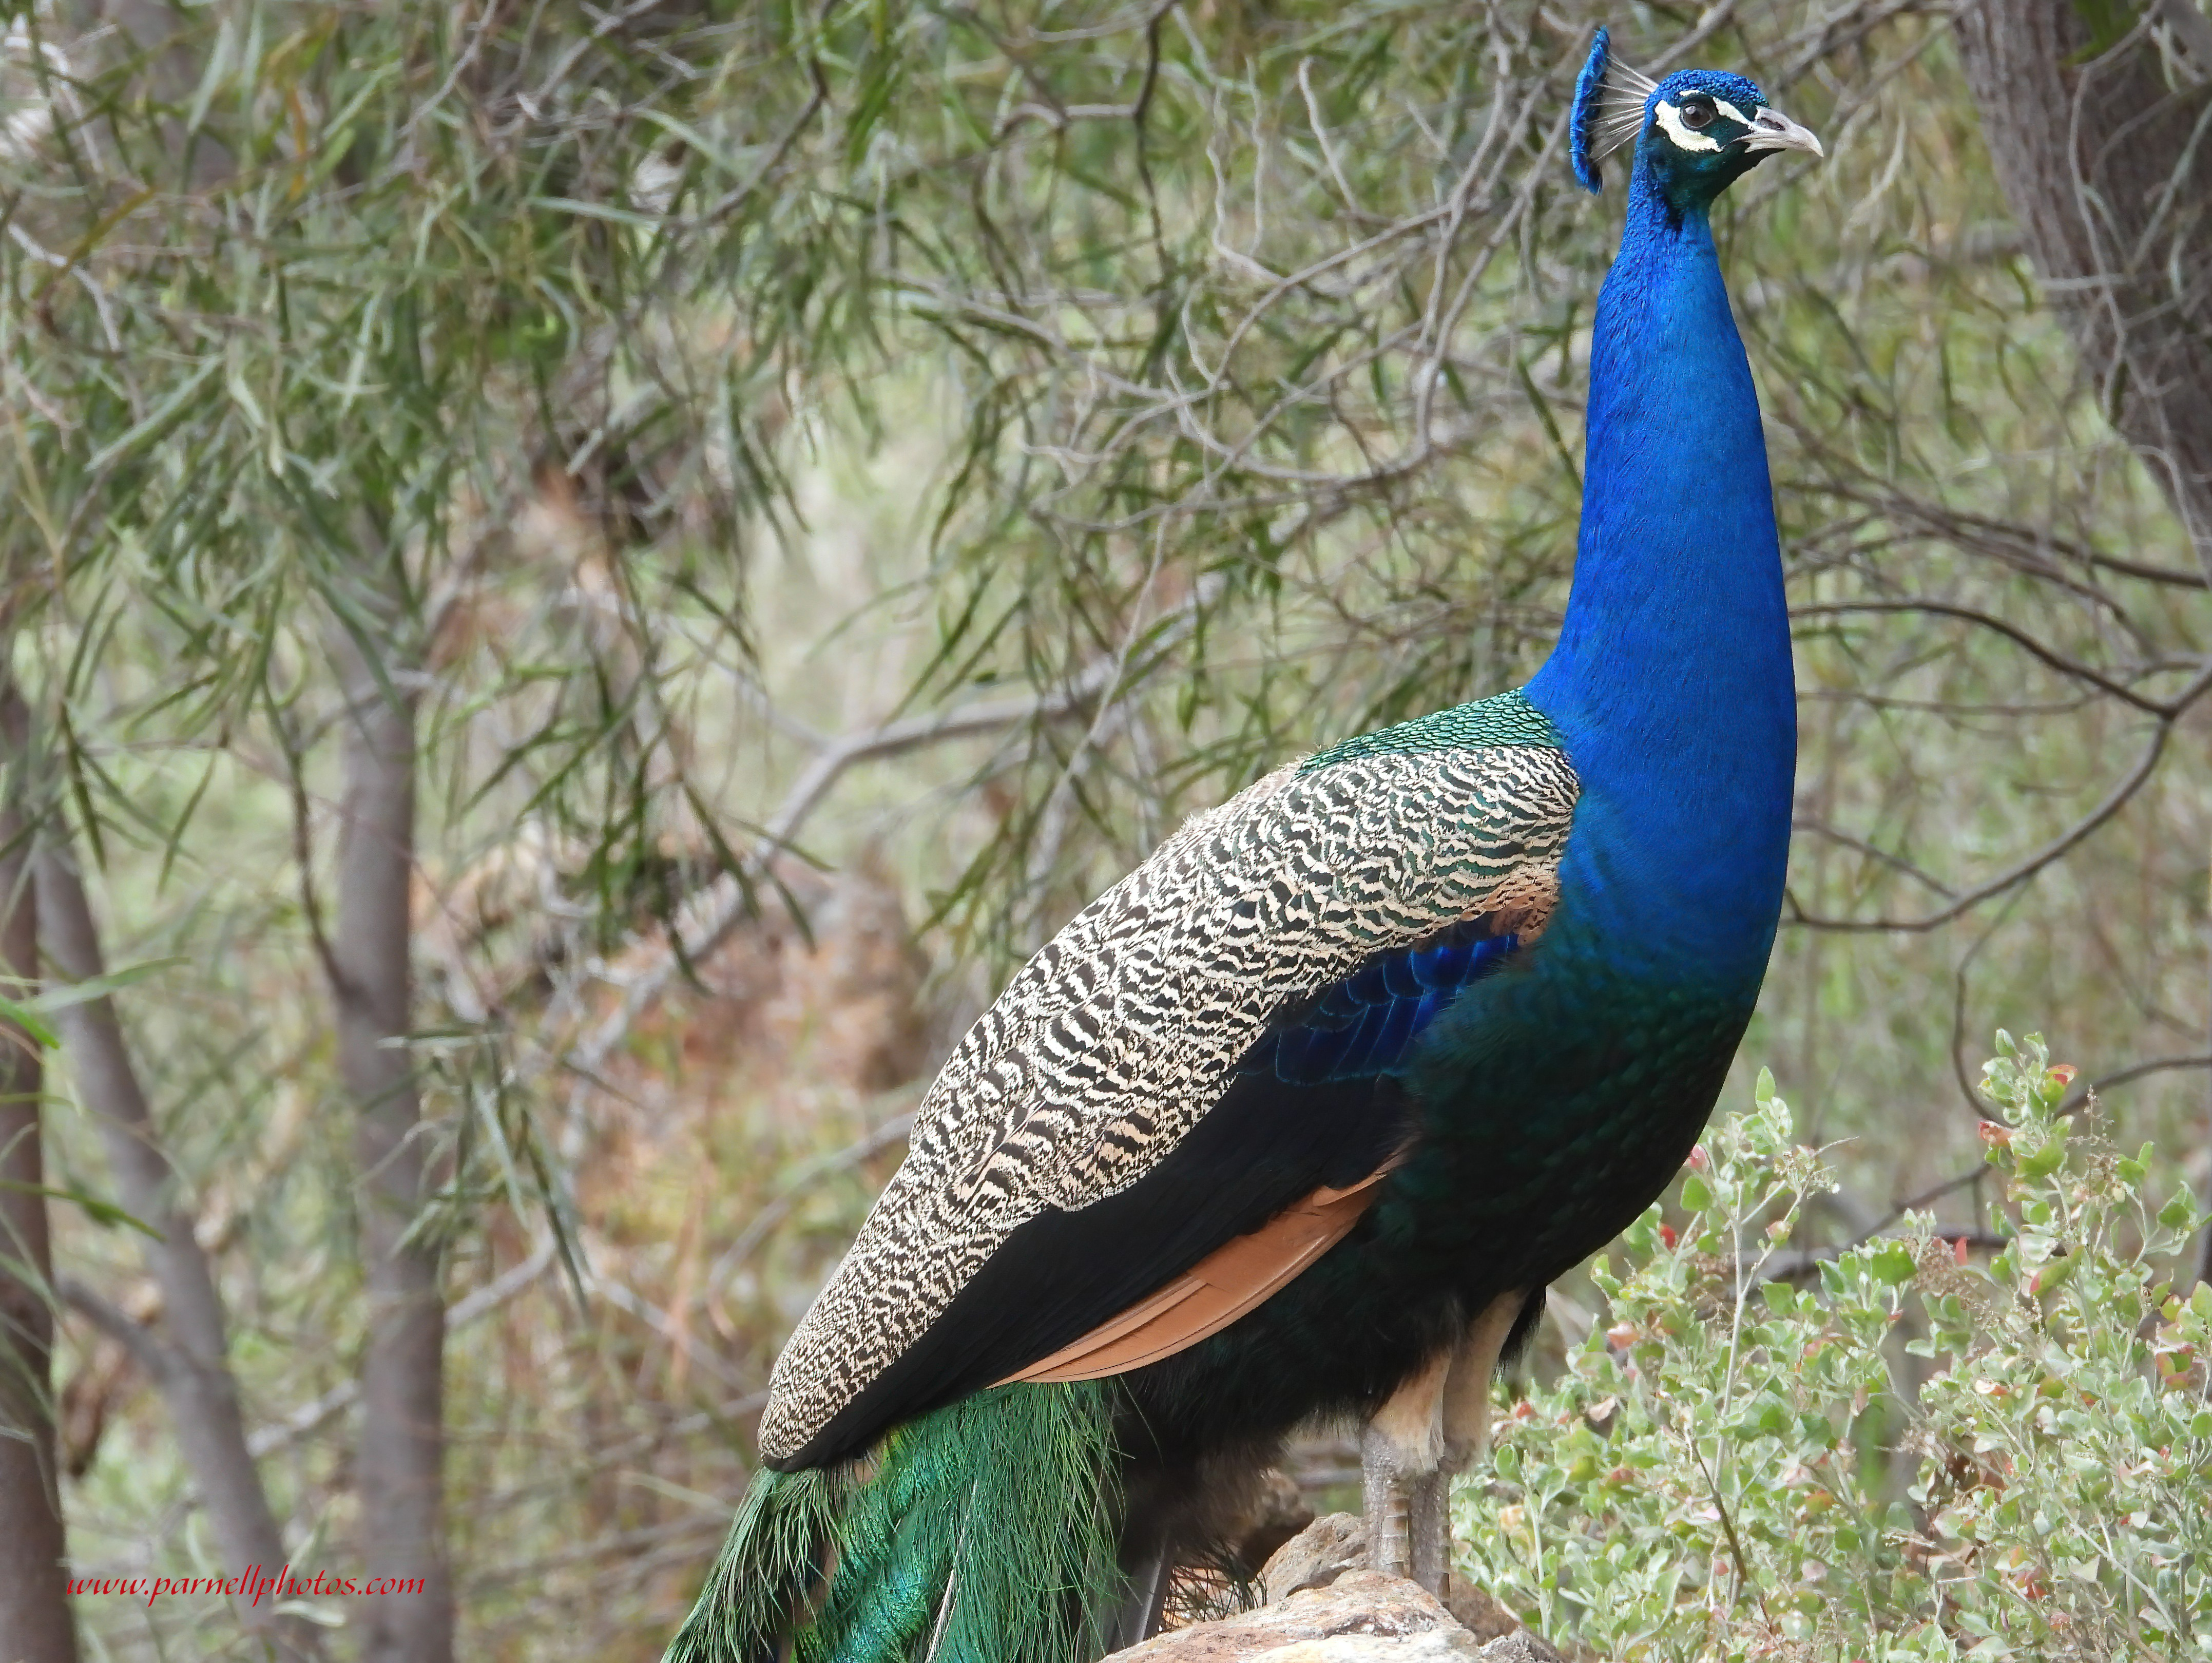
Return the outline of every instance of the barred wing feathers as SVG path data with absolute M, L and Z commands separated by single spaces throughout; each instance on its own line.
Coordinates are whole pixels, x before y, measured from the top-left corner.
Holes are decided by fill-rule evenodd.
M 1026 1370 L 1163 1289 L 1320 1189 L 1361 1186 L 1404 1136 L 1382 1053 L 1347 1077 L 1291 1081 L 1252 1062 L 1358 975 L 1452 934 L 1532 940 L 1550 912 L 1577 790 L 1572 768 L 1554 745 L 1519 743 L 1339 751 L 1276 773 L 1191 821 L 1042 948 L 972 1027 L 916 1111 L 908 1154 L 777 1362 L 760 1432 L 762 1455 L 775 1466 L 811 1465 L 858 1451 L 895 1421 Z

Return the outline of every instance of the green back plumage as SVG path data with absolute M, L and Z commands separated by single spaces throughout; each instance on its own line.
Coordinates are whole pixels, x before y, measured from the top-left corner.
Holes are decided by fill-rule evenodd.
M 1547 716 L 1515 689 L 1486 698 L 1436 711 L 1341 741 L 1309 758 L 1299 768 L 1304 774 L 1352 758 L 1374 755 L 1511 746 L 1564 749 L 1564 740 Z
M 787 1654 L 798 1663 L 1074 1663 L 1098 1656 L 1121 1583 L 1114 1558 L 1115 1476 L 1110 1383 L 1007 1386 L 896 1426 L 864 1459 L 827 1470 L 757 1473 L 696 1606 L 667 1651 L 663 1663 L 765 1663 Z

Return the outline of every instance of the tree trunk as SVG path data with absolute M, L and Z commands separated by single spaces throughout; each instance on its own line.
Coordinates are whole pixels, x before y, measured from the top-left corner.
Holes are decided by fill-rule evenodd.
M 2212 102 L 2212 23 L 2187 0 L 2152 0 L 2144 20 L 2100 52 L 2080 9 L 2064 0 L 1975 0 L 1957 18 L 1964 64 L 1997 175 L 2043 283 L 2115 428 L 2149 465 L 2190 537 L 2200 568 L 2212 576 L 2212 157 L 2199 133 Z M 2167 27 L 2197 71 L 2194 83 L 2171 85 L 2149 22 Z M 2201 1247 L 2200 1280 L 2212 1281 L 2212 1229 Z M 2207 1173 L 2204 1204 L 2212 1212 L 2212 1173 Z
M 51 1253 L 44 1182 L 40 1119 L 42 1067 L 36 1043 L 15 1024 L 0 1022 L 0 1658 L 9 1663 L 74 1663 L 78 1654 L 66 1587 L 66 1558 L 51 1375 L 53 1319 Z M 7 710 L 0 710 L 0 770 L 6 778 L 0 802 L 0 991 L 17 1001 L 29 996 L 37 972 L 37 912 L 21 803 L 25 758 L 21 743 L 9 742 Z M 0 685 L 0 704 L 15 705 L 14 689 Z
M 2100 54 L 2079 11 L 2066 0 L 1976 0 L 1957 19 L 1965 66 L 2000 184 L 2022 229 L 2033 261 L 2118 431 L 2146 459 L 2174 507 L 2204 569 L 2212 576 L 2212 159 L 2197 133 L 2212 100 L 2212 63 L 2199 64 L 2197 84 L 2168 87 L 2157 44 L 2142 24 Z
M 362 1370 L 362 1421 L 356 1468 L 365 1569 L 370 1575 L 420 1580 L 422 1591 L 367 1600 L 364 1663 L 447 1663 L 453 1654 L 453 1611 L 442 1529 L 442 1355 L 444 1321 L 436 1246 L 404 1240 L 427 1195 L 428 1165 L 410 1053 L 410 912 L 416 783 L 416 697 L 411 662 L 369 663 L 350 637 L 333 637 L 348 703 L 343 733 L 343 801 L 333 933 L 325 953 L 336 1013 L 341 1071 L 354 1105 L 363 1251 L 368 1270 L 368 1342 Z
M 161 1234 L 146 1254 L 162 1294 L 162 1337 L 148 1336 L 160 1362 L 155 1373 L 181 1450 L 213 1524 L 228 1575 L 238 1575 L 254 1567 L 272 1576 L 287 1560 L 282 1536 L 249 1451 L 235 1382 L 228 1365 L 227 1319 L 212 1270 L 182 1202 L 178 1178 L 157 1137 L 151 1113 L 112 998 L 102 996 L 64 1008 L 55 1014 L 84 1107 L 100 1127 L 121 1201 L 130 1213 Z M 58 816 L 45 828 L 34 856 L 42 941 L 52 968 L 69 983 L 94 982 L 106 973 L 97 929 Z M 247 1629 L 283 1659 L 312 1659 L 323 1654 L 317 1629 L 299 1617 L 278 1617 L 270 1597 L 237 1599 L 236 1608 Z

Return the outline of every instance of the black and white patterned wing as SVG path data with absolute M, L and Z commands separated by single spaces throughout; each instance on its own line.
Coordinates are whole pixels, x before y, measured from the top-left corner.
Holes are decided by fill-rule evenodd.
M 1251 1068 L 1324 1017 L 1332 1000 L 1439 939 L 1534 937 L 1551 911 L 1577 784 L 1559 749 L 1527 743 L 1353 753 L 1279 771 L 1190 822 L 1041 949 L 969 1033 L 916 1111 L 908 1154 L 778 1361 L 759 1435 L 763 1457 L 776 1466 L 813 1465 L 861 1449 L 890 1424 L 1021 1371 L 1316 1190 L 1364 1178 L 1404 1134 L 1388 1069 Z

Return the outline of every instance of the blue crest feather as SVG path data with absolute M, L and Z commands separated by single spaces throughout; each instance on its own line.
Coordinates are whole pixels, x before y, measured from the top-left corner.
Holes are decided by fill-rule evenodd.
M 1601 177 L 1594 150 L 1603 86 L 1610 55 L 1609 32 L 1601 25 L 1595 32 L 1588 58 L 1577 80 L 1571 119 L 1571 160 L 1576 180 L 1594 195 L 1601 192 Z

